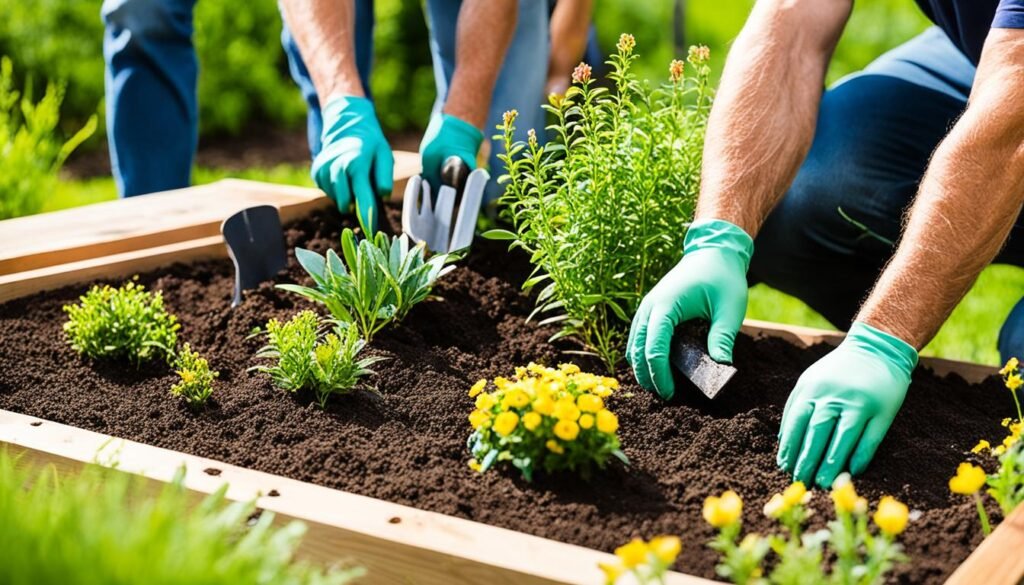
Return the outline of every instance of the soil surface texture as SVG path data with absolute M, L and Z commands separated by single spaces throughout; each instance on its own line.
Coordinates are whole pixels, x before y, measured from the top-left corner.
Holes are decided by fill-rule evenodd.
M 477 241 L 471 255 L 434 290 L 444 300 L 423 302 L 399 325 L 382 331 L 366 351 L 384 357 L 370 381 L 380 394 L 364 391 L 331 400 L 324 412 L 305 394 L 294 395 L 275 389 L 264 375 L 247 371 L 262 340 L 249 333 L 272 317 L 285 320 L 301 308 L 319 308 L 268 283 L 246 294 L 243 304 L 232 311 L 232 265 L 228 260 L 182 265 L 140 276 L 140 283 L 164 293 L 166 304 L 181 320 L 180 340 L 190 342 L 221 374 L 211 404 L 195 413 L 168 392 L 177 377 L 164 365 L 142 367 L 90 362 L 76 355 L 64 340 L 62 305 L 75 301 L 87 286 L 67 287 L 0 305 L 0 408 L 360 494 L 607 551 L 638 535 L 681 534 L 685 544 L 676 569 L 713 579 L 717 555 L 704 545 L 714 536 L 700 515 L 704 497 L 732 488 L 745 499 L 744 528 L 764 534 L 776 529 L 760 510 L 771 494 L 785 488 L 789 479 L 775 467 L 776 436 L 786 398 L 802 370 L 829 350 L 823 346 L 803 350 L 777 339 L 738 338 L 735 354 L 736 376 L 713 402 L 692 389 L 667 404 L 638 386 L 625 366 L 616 374 L 623 387 L 608 404 L 620 417 L 620 438 L 631 467 L 616 462 L 587 482 L 567 474 L 524 482 L 514 470 L 500 468 L 481 475 L 467 467 L 468 415 L 474 402 L 466 392 L 477 379 L 512 375 L 516 365 L 570 361 L 599 374 L 598 362 L 563 352 L 573 345 L 547 343 L 555 329 L 525 322 L 534 302 L 519 287 L 531 270 L 524 256 L 506 253 L 504 242 Z M 972 501 L 950 494 L 946 482 L 979 438 L 999 441 L 1005 435 L 998 421 L 1014 407 L 997 379 L 971 386 L 955 375 L 941 378 L 919 367 L 905 403 L 870 469 L 856 483 L 874 505 L 882 494 L 891 494 L 910 505 L 913 520 L 902 539 L 912 562 L 896 570 L 894 583 L 939 583 L 952 572 L 982 539 Z M 286 227 L 286 242 L 321 252 L 339 247 L 340 216 L 327 210 Z M 827 493 L 815 492 L 813 527 L 833 516 Z M 310 282 L 291 254 L 277 282 Z M 391 225 L 397 225 L 398 209 L 388 209 Z

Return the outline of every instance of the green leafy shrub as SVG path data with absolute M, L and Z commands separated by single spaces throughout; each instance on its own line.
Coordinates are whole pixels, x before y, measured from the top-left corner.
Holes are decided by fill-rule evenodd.
M 219 377 L 219 372 L 210 370 L 208 361 L 193 350 L 189 344 L 185 343 L 175 359 L 174 368 L 181 381 L 171 386 L 171 394 L 182 397 L 191 407 L 203 406 L 212 394 L 214 378 Z
M 360 336 L 356 328 L 345 323 L 335 323 L 330 333 L 322 326 L 316 314 L 311 311 L 302 311 L 285 324 L 273 319 L 266 326 L 267 345 L 258 351 L 256 358 L 276 360 L 276 364 L 269 366 L 256 366 L 254 370 L 268 374 L 275 386 L 289 392 L 295 392 L 305 389 L 313 391 L 319 405 L 324 408 L 331 395 L 347 394 L 355 389 L 361 377 L 375 373 L 368 367 L 384 359 L 379 357 L 356 358 L 366 343 Z
M 69 342 L 76 352 L 94 359 L 124 359 L 137 365 L 157 357 L 172 358 L 177 341 L 177 332 L 180 327 L 176 317 L 165 310 L 161 292 L 151 293 L 138 283 L 131 281 L 116 289 L 107 285 L 95 285 L 84 295 L 80 297 L 80 303 L 62 307 L 69 317 L 63 327 Z
M 352 229 L 344 229 L 341 238 L 344 261 L 331 249 L 325 256 L 299 247 L 295 251 L 297 260 L 315 282 L 315 288 L 289 284 L 278 285 L 278 288 L 297 293 L 325 305 L 336 320 L 355 325 L 363 339 L 369 341 L 377 332 L 390 323 L 402 320 L 413 306 L 429 297 L 436 280 L 451 270 L 446 265 L 458 257 L 452 254 L 435 254 L 427 261 L 425 246 L 421 244 L 410 247 L 409 236 L 390 237 L 380 232 L 357 243 Z
M 91 117 L 86 125 L 64 143 L 57 136 L 61 104 L 64 97 L 64 86 L 55 84 L 48 85 L 44 95 L 38 102 L 33 103 L 31 82 L 27 84 L 23 96 L 14 87 L 13 63 L 7 56 L 0 59 L 0 170 L 0 220 L 38 213 L 47 197 L 51 195 L 56 185 L 58 172 L 69 154 L 96 130 L 96 116 Z
M 254 503 L 234 503 L 225 499 L 226 485 L 196 505 L 192 494 L 183 486 L 184 469 L 156 494 L 143 479 L 99 467 L 89 467 L 79 474 L 58 479 L 55 468 L 49 466 L 30 472 L 4 450 L 0 452 L 0 550 L 4 551 L 0 570 L 0 582 L 11 585 L 59 584 L 66 585 L 126 585 L 143 582 L 152 585 L 204 584 L 342 585 L 365 572 L 357 568 L 328 570 L 293 559 L 307 527 L 296 521 L 275 528 L 273 513 L 263 512 L 256 520 L 250 521 L 256 510 Z
M 611 58 L 613 91 L 593 85 L 590 66 L 582 64 L 574 71 L 574 85 L 563 98 L 554 97 L 547 109 L 554 117 L 554 140 L 542 148 L 532 130 L 526 143 L 512 141 L 516 112 L 507 112 L 502 129 L 508 174 L 501 178 L 507 189 L 501 201 L 516 231 L 493 230 L 484 235 L 498 239 L 508 239 L 531 255 L 536 271 L 524 287 L 547 283 L 538 296 L 538 313 L 557 312 L 548 322 L 561 322 L 560 336 L 576 336 L 612 370 L 623 354 L 626 328 L 641 299 L 681 257 L 681 244 L 697 200 L 705 128 L 713 90 L 708 87 L 708 49 L 694 46 L 689 57 L 691 75 L 682 61 L 671 62 L 668 83 L 654 90 L 636 80 L 630 69 L 635 58 L 633 36 L 621 35 L 616 54 Z

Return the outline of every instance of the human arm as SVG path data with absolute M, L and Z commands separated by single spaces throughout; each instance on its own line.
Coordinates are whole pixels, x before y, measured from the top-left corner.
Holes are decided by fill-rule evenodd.
M 465 0 L 460 8 L 456 30 L 456 49 L 455 66 L 446 100 L 441 113 L 432 118 L 425 133 L 420 149 L 424 176 L 432 186 L 440 184 L 440 170 L 445 160 L 454 155 L 462 159 L 470 169 L 475 168 L 477 154 L 483 139 L 494 88 L 518 21 L 518 0 Z
M 719 362 L 731 362 L 733 343 L 746 311 L 747 295 L 746 273 L 753 250 L 753 239 L 764 219 L 784 194 L 811 145 L 827 64 L 851 10 L 852 0 L 759 0 L 730 53 L 708 124 L 703 160 L 701 192 L 695 220 L 687 232 L 683 259 L 642 301 L 630 331 L 627 354 L 639 383 L 669 399 L 675 390 L 667 354 L 674 329 L 681 322 L 701 317 L 711 322 L 708 344 L 710 356 Z
M 548 65 L 548 76 L 546 84 L 546 93 L 563 95 L 570 86 L 572 70 L 582 59 L 586 50 L 593 6 L 593 0 L 557 0 L 550 22 L 551 48 Z
M 918 352 L 934 335 L 984 267 L 995 257 L 1020 213 L 1024 194 L 1024 113 L 1019 106 L 1024 98 L 1024 30 L 993 29 L 988 37 L 966 111 L 935 152 L 922 181 L 897 250 L 858 315 L 846 342 L 809 369 L 799 380 L 784 413 L 779 454 L 779 464 L 802 480 L 828 487 L 847 465 L 855 475 L 867 468 L 905 398 Z M 874 331 L 868 338 L 859 334 L 864 330 Z

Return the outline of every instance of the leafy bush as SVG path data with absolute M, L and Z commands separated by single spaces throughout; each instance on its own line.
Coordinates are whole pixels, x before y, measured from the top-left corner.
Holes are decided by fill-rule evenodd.
M 30 473 L 5 451 L 0 451 L 0 542 L 5 557 L 0 566 L 0 582 L 11 585 L 58 583 L 65 585 L 125 585 L 143 582 L 151 585 L 206 584 L 341 585 L 364 573 L 359 568 L 325 570 L 293 558 L 306 527 L 296 520 L 280 528 L 273 526 L 274 513 L 264 512 L 253 521 L 254 503 L 235 503 L 225 500 L 226 485 L 196 505 L 192 494 L 183 486 L 184 469 L 156 494 L 144 480 L 122 473 L 91 466 L 79 474 L 58 479 L 55 468 L 48 466 Z
M 354 390 L 361 377 L 375 373 L 369 367 L 385 358 L 371 357 L 356 360 L 357 356 L 366 344 L 354 326 L 336 322 L 331 333 L 326 333 L 316 314 L 311 311 L 302 311 L 285 324 L 273 319 L 266 326 L 267 345 L 258 351 L 256 358 L 278 360 L 273 366 L 258 366 L 252 369 L 270 375 L 275 386 L 290 392 L 307 389 L 313 392 L 321 408 L 325 408 L 327 400 L 334 394 L 346 394 Z
M 574 73 L 574 84 L 563 98 L 555 98 L 547 108 L 554 118 L 555 141 L 540 147 L 533 130 L 527 142 L 512 142 L 516 112 L 507 113 L 502 127 L 508 175 L 501 177 L 507 188 L 501 200 L 516 231 L 492 230 L 484 236 L 510 240 L 530 254 L 536 270 L 524 287 L 547 283 L 538 296 L 538 313 L 557 312 L 549 321 L 563 324 L 559 336 L 576 336 L 613 371 L 623 352 L 626 328 L 641 299 L 680 257 L 681 243 L 697 200 L 705 126 L 712 92 L 708 85 L 708 49 L 693 47 L 689 60 L 693 74 L 687 78 L 683 61 L 671 62 L 669 83 L 653 90 L 635 79 L 629 68 L 635 59 L 633 36 L 622 35 L 611 61 L 614 91 L 593 85 L 590 66 L 581 63 Z
M 468 416 L 473 431 L 467 443 L 473 456 L 469 466 L 482 473 L 501 462 L 508 461 L 521 472 L 525 479 L 532 480 L 536 469 L 552 472 L 567 469 L 588 476 L 594 466 L 602 469 L 612 456 L 629 463 L 621 450 L 617 434 L 618 420 L 615 414 L 606 408 L 605 401 L 618 387 L 617 380 L 581 372 L 576 365 L 564 364 L 557 369 L 531 363 L 524 368 L 517 368 L 514 379 L 494 378 L 495 391 L 487 392 L 488 381 L 480 380 L 469 390 L 469 396 L 475 399 L 475 410 Z
M 192 350 L 189 344 L 185 343 L 175 360 L 174 365 L 177 374 L 181 381 L 171 387 L 171 393 L 182 398 L 192 407 L 203 406 L 213 392 L 213 383 L 215 378 L 219 377 L 219 372 L 210 370 L 207 359 L 203 358 L 196 352 Z
M 444 266 L 456 258 L 454 254 L 435 254 L 429 260 L 425 259 L 425 247 L 422 243 L 411 247 L 408 236 L 390 237 L 380 232 L 357 243 L 352 229 L 344 229 L 341 239 L 344 261 L 331 249 L 325 256 L 302 248 L 296 248 L 296 259 L 315 282 L 316 288 L 287 284 L 277 286 L 282 289 L 290 291 L 324 304 L 337 320 L 353 324 L 365 340 L 369 341 L 377 332 L 390 323 L 402 320 L 413 306 L 428 298 L 436 280 L 452 269 Z
M 139 283 L 131 281 L 116 289 L 106 285 L 94 285 L 85 295 L 81 296 L 79 304 L 66 305 L 62 308 L 70 317 L 63 327 L 73 350 L 92 359 L 124 359 L 137 365 L 156 357 L 169 359 L 173 356 L 177 341 L 177 332 L 180 327 L 176 317 L 168 313 L 164 307 L 162 292 L 150 293 Z
M 57 173 L 70 153 L 96 130 L 95 116 L 66 142 L 60 141 L 56 136 L 64 90 L 63 85 L 49 84 L 44 95 L 37 103 L 33 103 L 31 83 L 27 85 L 23 97 L 14 88 L 13 64 L 9 58 L 3 56 L 0 60 L 0 167 L 3 171 L 0 175 L 0 220 L 38 213 L 46 197 L 52 194 L 57 182 Z

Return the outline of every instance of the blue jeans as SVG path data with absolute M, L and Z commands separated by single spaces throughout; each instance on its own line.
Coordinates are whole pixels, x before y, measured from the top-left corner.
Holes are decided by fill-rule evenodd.
M 894 251 L 892 243 L 899 238 L 902 216 L 912 201 L 932 153 L 965 108 L 976 69 L 939 29 L 933 28 L 873 61 L 865 70 L 840 80 L 823 95 L 813 144 L 789 191 L 767 220 L 757 238 L 750 271 L 751 282 L 762 282 L 802 299 L 839 328 L 848 328 L 860 305 Z M 1000 331 L 998 346 L 1003 358 L 1024 353 L 1024 299 L 1016 305 Z M 1024 266 L 1024 225 L 1019 217 L 1007 243 L 994 262 Z

